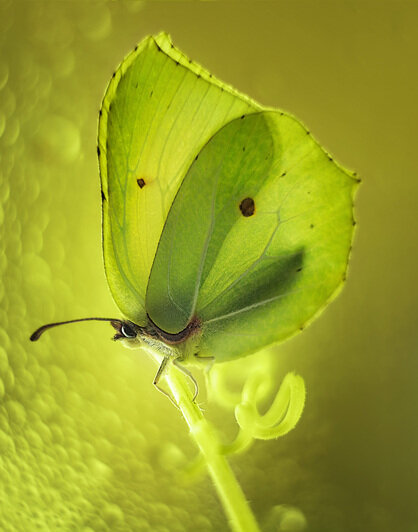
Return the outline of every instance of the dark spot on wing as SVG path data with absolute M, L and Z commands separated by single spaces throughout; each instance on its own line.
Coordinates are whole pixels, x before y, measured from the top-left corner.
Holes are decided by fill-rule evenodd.
M 153 89 L 150 93 L 150 97 L 152 97 L 153 93 Z
M 286 175 L 286 171 L 282 173 L 280 177 L 285 177 Z
M 102 114 L 102 109 L 100 109 L 99 112 L 99 116 L 103 115 Z
M 242 119 L 246 118 L 245 117 L 245 115 L 243 115 L 239 118 Z
M 116 73 L 117 72 L 113 72 L 112 77 L 113 79 L 115 77 Z
M 97 155 L 100 156 L 101 151 L 100 153 L 100 148 L 101 147 L 97 146 Z
M 255 211 L 255 204 L 253 199 L 248 197 L 241 201 L 239 208 L 241 212 L 244 217 L 248 217 L 253 215 Z
M 296 272 L 298 272 L 302 271 L 302 267 L 298 267 L 300 268 L 297 268 Z
M 138 45 L 136 45 L 134 49 L 135 52 L 138 48 Z
M 142 189 L 146 184 L 146 183 L 143 178 L 139 178 L 138 180 L 137 178 L 137 182 L 138 186 Z
M 314 228 L 314 224 L 311 223 L 310 226 L 311 230 L 312 229 Z
M 106 198 L 104 194 L 103 190 L 101 190 L 101 196 L 103 202 L 104 200 L 105 202 Z

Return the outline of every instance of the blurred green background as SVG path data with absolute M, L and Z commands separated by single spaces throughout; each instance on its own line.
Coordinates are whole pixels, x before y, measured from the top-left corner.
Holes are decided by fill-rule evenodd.
M 291 369 L 304 376 L 308 391 L 306 409 L 296 430 L 280 440 L 256 443 L 247 453 L 230 461 L 261 524 L 278 504 L 268 530 L 328 532 L 418 531 L 417 486 L 418 475 L 417 372 L 417 239 L 418 6 L 417 2 L 362 1 L 232 2 L 29 2 L 0 0 L 0 529 L 5 531 L 58 530 L 212 531 L 229 529 L 209 479 L 205 475 L 193 481 L 180 474 L 197 453 L 178 411 L 151 385 L 156 368 L 145 356 L 108 341 L 113 332 L 106 323 L 77 324 L 52 331 L 37 344 L 29 343 L 30 332 L 45 322 L 88 316 L 119 316 L 107 287 L 102 263 L 100 190 L 96 157 L 96 131 L 99 106 L 108 80 L 120 60 L 147 34 L 168 30 L 177 46 L 217 76 L 262 103 L 287 110 L 299 118 L 342 165 L 357 171 L 363 179 L 356 205 L 358 226 L 347 283 L 341 296 L 304 333 L 274 349 L 276 383 Z M 236 429 L 233 415 L 206 401 L 203 390 L 200 395 L 208 416 L 230 438 Z M 298 509 L 294 520 L 285 510 L 289 507 Z

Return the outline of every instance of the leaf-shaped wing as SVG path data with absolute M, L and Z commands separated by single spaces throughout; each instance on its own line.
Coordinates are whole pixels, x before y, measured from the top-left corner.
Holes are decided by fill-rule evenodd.
M 190 165 L 205 143 L 225 124 L 244 113 L 256 111 L 260 106 L 219 81 L 176 49 L 166 34 L 146 38 L 122 63 L 108 86 L 100 112 L 98 142 L 99 161 L 102 187 L 103 213 L 103 242 L 106 273 L 111 292 L 121 311 L 131 320 L 139 324 L 145 321 L 145 296 L 148 279 L 163 226 L 174 197 Z

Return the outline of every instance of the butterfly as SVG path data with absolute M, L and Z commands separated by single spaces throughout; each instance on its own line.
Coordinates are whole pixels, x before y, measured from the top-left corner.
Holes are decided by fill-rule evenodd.
M 343 169 L 314 139 L 303 125 L 287 113 L 264 107 L 217 79 L 174 47 L 168 34 L 146 37 L 127 57 L 113 75 L 105 94 L 100 112 L 97 149 L 101 181 L 104 264 L 109 288 L 124 319 L 91 318 L 48 324 L 35 331 L 30 340 L 37 340 L 46 329 L 65 323 L 88 320 L 109 320 L 115 330 L 114 338 L 132 347 L 147 347 L 161 354 L 161 365 L 154 381 L 156 387 L 168 361 L 172 360 L 191 376 L 185 366 L 200 358 L 220 362 L 245 356 L 290 337 L 305 327 L 337 293 L 345 278 L 354 229 L 353 200 L 358 180 L 355 175 Z

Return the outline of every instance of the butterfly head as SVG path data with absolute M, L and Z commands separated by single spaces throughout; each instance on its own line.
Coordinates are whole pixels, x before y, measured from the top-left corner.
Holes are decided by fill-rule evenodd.
M 143 328 L 128 320 L 111 320 L 110 323 L 114 328 L 116 332 L 114 336 L 113 335 L 113 340 L 117 341 L 121 341 L 125 347 L 132 348 L 138 348 L 141 344 L 141 337 L 143 333 Z

